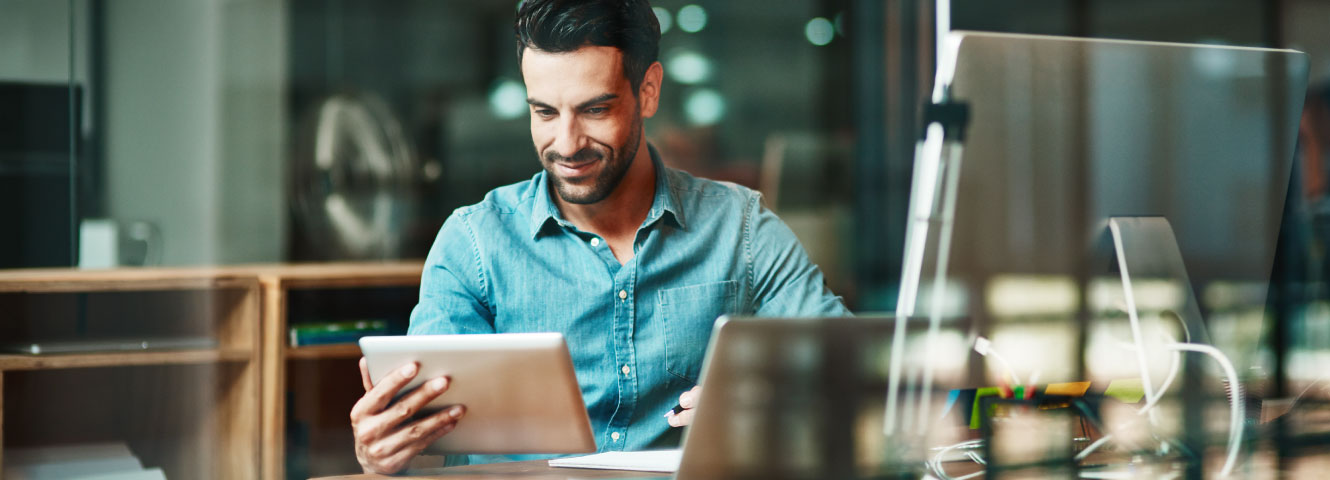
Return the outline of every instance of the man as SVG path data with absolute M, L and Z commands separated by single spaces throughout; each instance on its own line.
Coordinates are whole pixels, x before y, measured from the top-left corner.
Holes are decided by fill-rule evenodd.
M 790 230 L 762 204 L 758 193 L 740 186 L 701 179 L 664 167 L 656 151 L 643 140 L 643 122 L 658 111 L 663 71 L 658 59 L 659 26 L 646 0 L 527 0 L 519 9 L 515 25 L 519 61 L 529 97 L 531 134 L 543 170 L 528 181 L 495 189 L 479 203 L 458 209 L 446 220 L 426 260 L 419 303 L 412 314 L 409 334 L 561 332 L 566 338 L 600 451 L 677 447 L 681 426 L 690 423 L 701 361 L 715 318 L 726 313 L 787 316 L 848 314 L 841 301 L 824 287 L 823 279 Z M 446 390 L 449 379 L 438 378 L 392 405 L 389 400 L 417 371 L 413 364 L 371 386 L 362 359 L 361 370 L 367 392 L 351 412 L 358 458 L 368 472 L 396 472 L 465 417 L 463 405 L 411 423 L 411 414 Z M 473 455 L 464 459 L 473 463 L 529 458 Z M 688 410 L 676 415 L 665 415 L 677 401 Z

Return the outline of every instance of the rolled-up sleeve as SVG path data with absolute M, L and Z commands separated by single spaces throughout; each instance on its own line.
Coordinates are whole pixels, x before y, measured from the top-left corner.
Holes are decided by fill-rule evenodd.
M 754 191 L 746 206 L 745 247 L 752 287 L 754 308 L 756 316 L 845 316 L 850 315 L 841 298 L 830 291 L 819 268 L 811 262 L 806 252 L 790 228 L 763 204 L 761 194 Z
M 469 222 L 468 211 L 460 208 L 448 218 L 440 230 L 426 259 L 421 281 L 419 300 L 411 314 L 408 334 L 449 334 L 494 333 L 493 311 L 476 235 Z

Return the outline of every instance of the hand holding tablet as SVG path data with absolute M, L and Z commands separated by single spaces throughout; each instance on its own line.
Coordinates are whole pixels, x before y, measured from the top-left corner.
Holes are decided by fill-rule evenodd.
M 419 368 L 415 362 L 408 363 L 376 384 L 371 381 L 366 358 L 360 360 L 361 377 L 366 393 L 354 406 L 351 413 L 351 422 L 354 432 L 356 456 L 363 469 L 368 473 L 394 473 L 402 469 L 428 446 L 454 429 L 458 421 L 465 414 L 465 406 L 457 405 L 433 413 L 423 418 L 411 418 L 448 389 L 448 377 L 435 378 L 399 399 L 399 392 L 416 378 Z
M 402 468 L 414 455 L 422 452 L 450 454 L 475 453 L 585 453 L 595 451 L 595 442 L 568 351 L 561 333 L 525 333 L 515 334 L 431 335 L 361 338 L 360 345 L 365 357 L 362 376 L 368 378 L 368 392 L 352 413 L 353 426 L 359 421 L 364 427 L 356 427 L 357 455 L 366 469 L 384 467 Z M 464 407 L 457 417 L 452 415 L 452 407 Z

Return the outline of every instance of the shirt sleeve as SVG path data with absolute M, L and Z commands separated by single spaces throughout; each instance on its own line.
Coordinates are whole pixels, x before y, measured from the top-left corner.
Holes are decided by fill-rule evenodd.
M 488 293 L 489 286 L 483 270 L 478 244 L 466 211 L 458 209 L 444 222 L 426 259 L 422 275 L 419 300 L 411 314 L 408 334 L 451 334 L 494 333 L 494 316 Z
M 761 194 L 754 191 L 747 205 L 747 222 L 745 236 L 754 312 L 758 316 L 846 316 L 850 315 L 841 298 L 830 291 L 819 268 L 812 262 L 794 234 L 784 222 L 763 205 Z

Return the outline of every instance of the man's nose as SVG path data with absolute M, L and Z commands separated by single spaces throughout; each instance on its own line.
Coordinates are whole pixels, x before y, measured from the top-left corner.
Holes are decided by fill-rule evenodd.
M 572 157 L 586 146 L 585 137 L 579 124 L 575 119 L 561 119 L 553 146 L 554 151 L 564 158 Z

